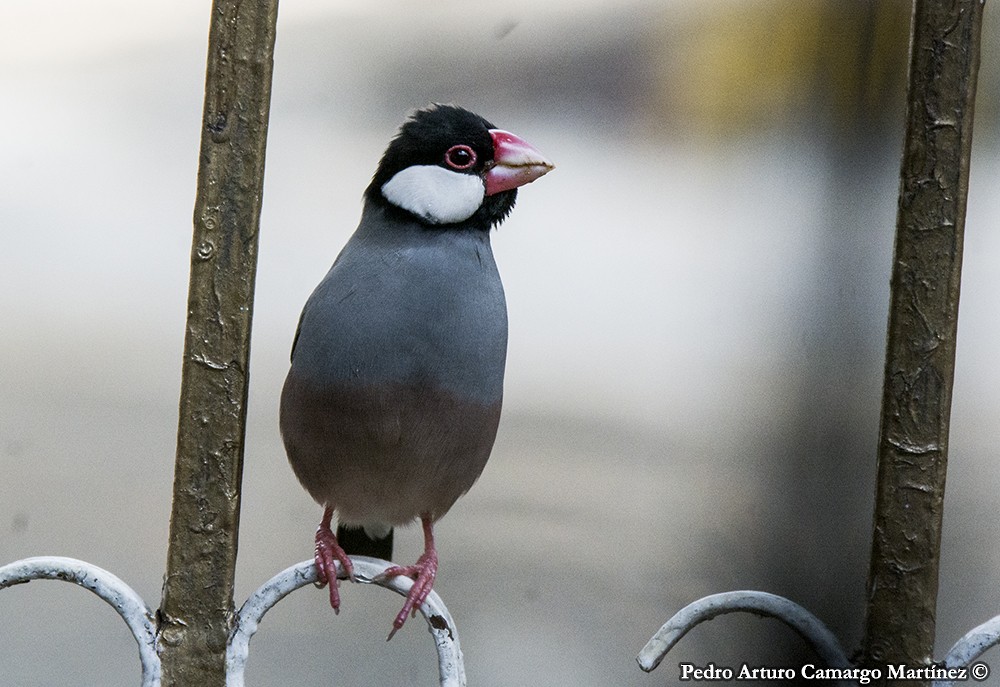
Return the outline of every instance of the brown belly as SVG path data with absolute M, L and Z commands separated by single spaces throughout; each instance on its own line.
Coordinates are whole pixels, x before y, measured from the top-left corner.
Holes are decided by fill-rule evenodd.
M 281 395 L 280 427 L 290 464 L 300 482 L 318 503 L 336 508 L 341 522 L 352 523 L 380 522 L 394 525 L 403 524 L 426 512 L 440 518 L 481 474 L 493 446 L 500 416 L 501 399 L 487 405 L 463 399 L 443 390 L 402 386 L 383 386 L 375 388 L 312 388 L 290 373 Z

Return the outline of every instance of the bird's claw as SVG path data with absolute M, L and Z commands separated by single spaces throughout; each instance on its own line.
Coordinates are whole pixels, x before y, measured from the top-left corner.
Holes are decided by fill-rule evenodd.
M 432 550 L 423 554 L 414 565 L 405 567 L 395 566 L 389 568 L 379 575 L 380 580 L 384 581 L 399 576 L 405 576 L 413 579 L 414 583 L 408 593 L 404 605 L 393 621 L 393 628 L 388 635 L 386 641 L 391 640 L 397 631 L 402 628 L 408 617 L 415 617 L 419 609 L 425 602 L 432 590 L 436 576 L 438 564 L 436 552 Z
M 339 615 L 340 600 L 336 562 L 340 561 L 342 574 L 352 582 L 356 581 L 351 560 L 340 546 L 329 527 L 320 526 L 316 533 L 315 542 L 315 560 L 317 577 L 316 586 L 321 588 L 329 584 L 329 590 L 330 604 L 335 613 Z

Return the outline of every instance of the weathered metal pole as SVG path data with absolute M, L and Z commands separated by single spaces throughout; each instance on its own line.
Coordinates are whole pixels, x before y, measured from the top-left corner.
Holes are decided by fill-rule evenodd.
M 193 240 L 169 548 L 158 632 L 164 687 L 224 686 L 226 646 L 231 627 L 248 386 L 249 349 L 277 10 L 277 0 L 214 0 L 212 10 Z
M 906 125 L 893 265 L 879 446 L 873 544 L 868 584 L 868 603 L 862 662 L 869 665 L 901 662 L 914 667 L 931 663 L 934 643 L 940 544 L 955 354 L 963 239 L 983 0 L 915 0 L 912 27 Z

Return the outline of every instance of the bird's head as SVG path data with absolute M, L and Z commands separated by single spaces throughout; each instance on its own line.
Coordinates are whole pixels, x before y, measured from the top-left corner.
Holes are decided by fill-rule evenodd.
M 384 154 L 366 194 L 370 201 L 405 212 L 430 225 L 461 225 L 487 229 L 500 223 L 513 208 L 518 187 L 531 182 L 551 170 L 554 165 L 535 148 L 515 135 L 496 128 L 482 117 L 462 108 L 451 105 L 434 105 L 416 112 L 404 123 Z

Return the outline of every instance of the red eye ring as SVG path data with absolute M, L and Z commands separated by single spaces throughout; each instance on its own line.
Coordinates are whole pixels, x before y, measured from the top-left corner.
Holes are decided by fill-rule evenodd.
M 474 166 L 477 160 L 477 155 L 470 146 L 462 144 L 453 146 L 447 150 L 444 156 L 445 163 L 450 167 L 457 170 L 466 170 Z

